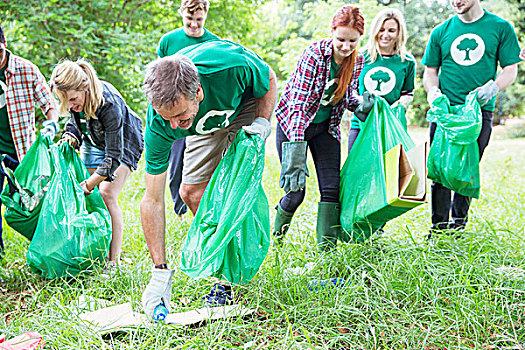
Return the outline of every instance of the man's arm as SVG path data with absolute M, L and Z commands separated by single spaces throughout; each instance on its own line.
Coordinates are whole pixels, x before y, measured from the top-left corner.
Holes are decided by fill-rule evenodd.
M 443 96 L 439 88 L 439 77 L 438 75 L 439 67 L 432 67 L 426 66 L 423 77 L 423 84 L 425 89 L 427 93 L 427 101 L 431 107 L 433 103 L 438 97 Z
M 270 119 L 276 104 L 278 95 L 276 82 L 276 78 L 275 74 L 270 67 L 269 74 L 269 90 L 265 95 L 260 98 L 255 99 L 256 103 L 256 117 L 261 117 L 269 121 Z
M 439 88 L 439 79 L 438 72 L 439 68 L 437 67 L 430 67 L 426 66 L 424 71 L 423 78 L 423 83 L 424 87 L 427 92 L 433 87 L 435 87 Z
M 479 87 L 473 90 L 477 92 L 477 99 L 482 107 L 490 101 L 496 96 L 499 91 L 503 90 L 512 84 L 516 78 L 517 74 L 517 63 L 503 67 L 497 77 L 495 81 L 490 80 L 482 86 Z
M 164 196 L 167 171 L 163 173 L 156 175 L 146 173 L 145 178 L 146 188 L 145 193 L 140 205 L 141 221 L 147 245 L 153 261 L 155 265 L 163 264 L 167 263 L 165 249 L 165 209 Z
M 509 65 L 503 68 L 502 69 L 498 75 L 495 81 L 495 82 L 498 86 L 500 91 L 505 89 L 512 84 L 515 80 L 517 76 L 518 69 L 518 65 L 516 62 L 515 64 Z

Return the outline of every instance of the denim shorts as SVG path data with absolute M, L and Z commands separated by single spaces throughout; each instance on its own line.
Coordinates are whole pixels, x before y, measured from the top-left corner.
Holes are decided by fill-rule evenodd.
M 96 168 L 102 163 L 106 156 L 105 151 L 99 149 L 85 142 L 80 146 L 80 157 L 83 162 L 87 168 Z M 131 169 L 129 165 L 122 162 L 126 166 Z

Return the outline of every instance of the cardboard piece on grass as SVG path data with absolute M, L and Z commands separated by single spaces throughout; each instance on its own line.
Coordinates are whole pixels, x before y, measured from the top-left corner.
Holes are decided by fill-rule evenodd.
M 146 315 L 136 314 L 132 311 L 131 303 L 126 303 L 104 308 L 91 312 L 87 312 L 80 315 L 80 319 L 86 322 L 86 324 L 96 332 L 101 333 L 106 333 L 132 328 L 140 327 L 147 324 Z
M 384 157 L 385 165 L 386 197 L 386 205 L 367 216 L 364 220 L 373 223 L 377 222 L 385 223 L 426 202 L 427 198 L 426 177 L 427 171 L 426 162 L 428 153 L 427 146 L 426 142 L 412 148 L 409 152 L 405 152 L 401 143 L 397 145 L 385 153 Z
M 134 313 L 130 303 L 126 303 L 97 310 L 98 311 L 84 313 L 79 317 L 84 321 L 96 332 L 101 333 L 106 333 L 133 328 L 142 327 L 146 327 L 151 324 L 145 315 Z M 232 317 L 242 317 L 254 313 L 254 309 L 247 309 L 238 304 L 216 307 L 208 307 L 177 313 L 171 313 L 166 317 L 165 324 L 186 326 L 209 320 L 214 320 Z

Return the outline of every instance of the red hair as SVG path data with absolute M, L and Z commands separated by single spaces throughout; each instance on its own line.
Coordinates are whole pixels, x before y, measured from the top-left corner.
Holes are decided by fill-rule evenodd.
M 345 5 L 336 12 L 332 20 L 331 29 L 333 31 L 340 26 L 347 26 L 357 31 L 362 35 L 364 34 L 364 19 L 358 7 L 356 7 L 349 5 Z M 339 78 L 339 82 L 337 87 L 333 94 L 334 98 L 332 103 L 335 104 L 343 98 L 353 74 L 354 65 L 357 55 L 357 50 L 353 50 L 355 51 L 348 57 L 344 59 L 338 74 Z

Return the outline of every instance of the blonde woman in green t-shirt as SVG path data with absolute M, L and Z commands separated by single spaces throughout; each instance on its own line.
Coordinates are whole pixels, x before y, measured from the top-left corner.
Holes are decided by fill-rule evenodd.
M 359 77 L 359 94 L 363 95 L 365 91 L 384 98 L 391 106 L 402 105 L 406 111 L 412 101 L 415 82 L 415 68 L 416 64 L 414 58 L 406 52 L 406 27 L 405 20 L 401 12 L 396 9 L 386 9 L 379 12 L 372 21 L 372 27 L 370 36 L 366 46 L 362 52 L 365 58 L 364 68 Z M 348 148 L 349 153 L 360 131 L 360 124 L 357 117 L 353 116 L 349 135 Z M 401 120 L 402 124 L 406 127 L 406 120 Z

